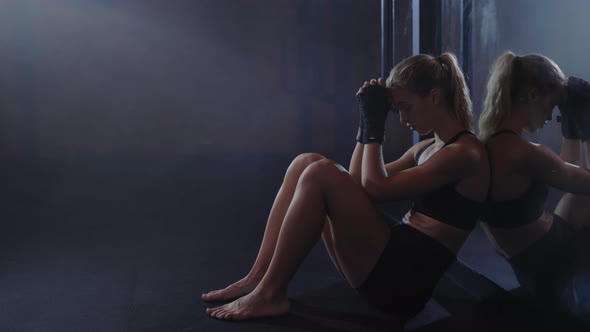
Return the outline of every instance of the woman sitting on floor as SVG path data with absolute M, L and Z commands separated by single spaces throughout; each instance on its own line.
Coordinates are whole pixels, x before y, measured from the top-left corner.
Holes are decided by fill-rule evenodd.
M 403 61 L 394 67 L 384 85 L 382 79 L 366 81 L 357 94 L 362 116 L 349 172 L 335 162 L 317 154 L 303 154 L 294 159 L 287 171 L 270 213 L 258 256 L 248 276 L 223 289 L 202 295 L 204 301 L 232 302 L 206 311 L 214 318 L 235 320 L 284 314 L 290 311 L 286 288 L 304 258 L 321 236 L 335 265 L 351 286 L 376 307 L 403 317 L 410 317 L 419 312 L 430 298 L 435 285 L 455 257 L 480 215 L 487 192 L 488 166 L 484 145 L 469 131 L 472 127 L 471 103 L 463 75 L 453 54 L 447 53 L 440 56 L 416 55 Z M 384 165 L 382 151 L 386 116 L 392 105 L 399 114 L 400 122 L 423 135 L 434 132 L 434 138 L 417 143 L 396 161 Z M 413 199 L 414 207 L 404 216 L 404 223 L 389 229 L 376 207 L 375 202 Z

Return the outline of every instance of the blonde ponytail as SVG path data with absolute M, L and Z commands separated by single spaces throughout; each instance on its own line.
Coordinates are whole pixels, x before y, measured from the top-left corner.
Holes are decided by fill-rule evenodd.
M 496 132 L 503 121 L 509 116 L 511 109 L 512 74 L 516 55 L 511 52 L 506 52 L 497 60 L 493 67 L 492 72 L 487 84 L 487 93 L 479 120 L 479 139 L 485 142 Z
M 473 129 L 472 103 L 470 97 L 468 88 L 462 71 L 455 56 L 451 53 L 446 52 L 442 54 L 439 58 L 442 64 L 449 72 L 449 78 L 447 90 L 447 97 L 456 118 L 460 121 L 463 126 L 469 130 Z

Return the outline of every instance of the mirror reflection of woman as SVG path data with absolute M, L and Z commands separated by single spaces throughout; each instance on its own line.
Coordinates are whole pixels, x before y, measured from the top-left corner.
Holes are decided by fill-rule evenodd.
M 480 138 L 487 146 L 491 172 L 491 183 L 488 208 L 482 219 L 484 227 L 497 251 L 509 261 L 523 290 L 545 306 L 554 306 L 580 318 L 587 318 L 590 314 L 590 258 L 586 257 L 590 252 L 583 248 L 590 238 L 587 234 L 590 221 L 590 185 L 590 171 L 580 166 L 582 145 L 588 150 L 587 141 L 590 135 L 590 85 L 583 80 L 573 77 L 567 79 L 554 61 L 542 55 L 532 54 L 520 56 L 507 52 L 498 59 L 493 68 L 487 87 L 487 94 L 479 121 Z M 561 157 L 548 148 L 528 141 L 522 137 L 522 132 L 535 132 L 551 120 L 553 111 L 557 105 L 562 113 L 563 143 Z M 544 209 L 549 186 L 566 192 L 552 214 Z

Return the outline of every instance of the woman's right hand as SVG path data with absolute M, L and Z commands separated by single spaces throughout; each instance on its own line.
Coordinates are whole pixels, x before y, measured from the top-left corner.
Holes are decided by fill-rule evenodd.
M 381 78 L 375 79 L 374 78 L 369 81 L 365 81 L 364 83 L 359 89 L 357 93 L 357 95 L 358 95 L 365 92 L 364 91 L 368 86 L 375 85 L 385 86 L 385 82 L 383 78 L 379 77 Z
M 565 138 L 586 140 L 590 139 L 590 82 L 578 77 L 570 76 L 567 83 L 567 93 L 566 98 L 563 104 L 559 106 L 561 115 L 562 133 Z
M 384 137 L 385 123 L 390 106 L 390 91 L 382 84 L 383 80 L 373 79 L 364 83 L 357 93 L 357 99 L 359 104 L 360 118 L 360 129 L 357 137 L 357 141 L 363 144 L 372 143 L 383 143 Z

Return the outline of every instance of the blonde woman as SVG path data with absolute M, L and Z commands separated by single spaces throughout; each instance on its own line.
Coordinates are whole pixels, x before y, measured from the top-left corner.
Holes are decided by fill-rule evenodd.
M 508 51 L 498 59 L 493 68 L 487 87 L 487 95 L 479 122 L 480 138 L 486 145 L 490 162 L 491 178 L 488 207 L 482 218 L 484 227 L 498 252 L 506 258 L 512 267 L 523 289 L 546 305 L 553 305 L 579 317 L 586 315 L 590 312 L 590 266 L 584 261 L 581 237 L 590 218 L 590 197 L 583 195 L 590 195 L 590 171 L 579 166 L 582 138 L 590 135 L 590 111 L 583 111 L 590 99 L 590 88 L 585 81 L 572 77 L 567 81 L 557 64 L 543 55 L 531 54 L 520 56 Z M 552 118 L 553 110 L 558 105 L 563 115 L 562 128 L 564 138 L 562 158 L 548 148 L 528 141 L 521 136 L 523 132 L 533 132 L 539 129 Z M 568 193 L 561 199 L 554 213 L 547 212 L 544 207 L 549 187 L 554 187 Z
M 206 311 L 214 318 L 235 320 L 285 314 L 289 309 L 287 290 L 290 281 L 303 259 L 321 236 L 335 265 L 351 286 L 373 306 L 401 317 L 410 317 L 420 311 L 429 299 L 436 283 L 453 260 L 480 215 L 487 192 L 488 174 L 484 147 L 470 131 L 472 125 L 471 104 L 463 75 L 454 56 L 446 53 L 438 57 L 419 55 L 404 60 L 391 71 L 385 86 L 382 79 L 365 82 L 358 92 L 361 120 L 349 172 L 333 161 L 316 154 L 305 154 L 296 158 L 288 169 L 271 211 L 257 259 L 248 276 L 223 289 L 203 294 L 203 300 L 213 302 L 232 302 Z M 434 138 L 415 144 L 398 160 L 384 165 L 382 151 L 385 121 L 392 104 L 399 113 L 400 121 L 421 134 L 434 133 Z M 389 228 L 377 210 L 375 201 L 413 199 L 416 206 L 404 217 L 404 224 Z

